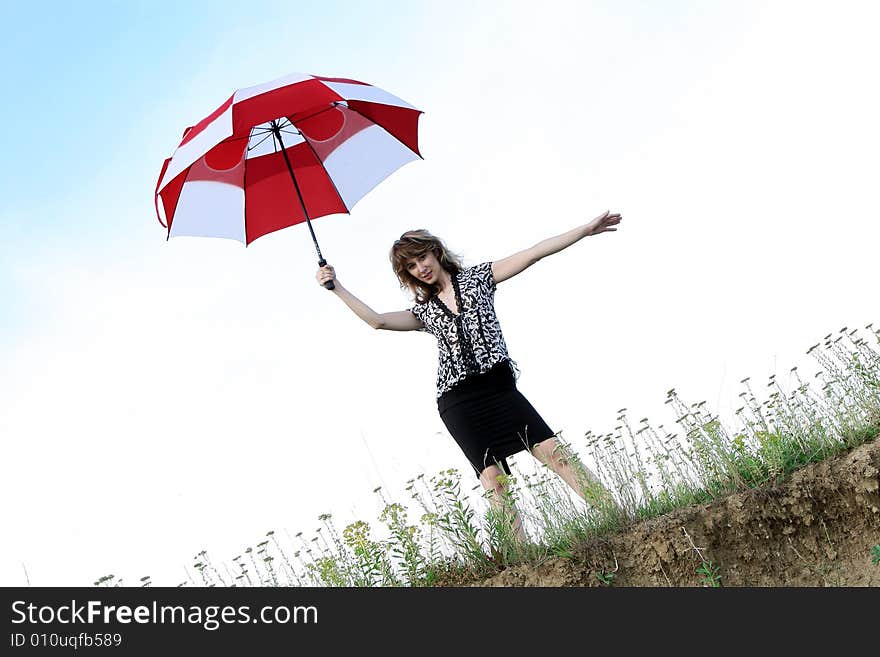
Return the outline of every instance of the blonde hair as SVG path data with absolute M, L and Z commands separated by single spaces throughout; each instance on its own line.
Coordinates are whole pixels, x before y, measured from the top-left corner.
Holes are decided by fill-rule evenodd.
M 401 288 L 408 289 L 413 295 L 417 303 L 425 303 L 437 293 L 437 285 L 431 285 L 414 277 L 407 269 L 407 263 L 412 258 L 417 258 L 425 253 L 432 252 L 442 267 L 452 275 L 459 273 L 463 268 L 461 257 L 451 252 L 440 239 L 423 229 L 406 231 L 392 246 L 389 255 L 393 270 L 400 282 Z

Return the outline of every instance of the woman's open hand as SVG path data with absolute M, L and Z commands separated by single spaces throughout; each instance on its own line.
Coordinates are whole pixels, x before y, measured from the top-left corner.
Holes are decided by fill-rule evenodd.
M 613 214 L 606 210 L 604 213 L 596 218 L 588 224 L 589 235 L 594 235 L 608 231 L 615 231 L 618 229 L 615 226 L 621 222 L 622 216 L 616 213 Z
M 316 278 L 319 284 L 323 287 L 327 281 L 334 281 L 336 278 L 335 274 L 335 270 L 331 265 L 326 265 L 320 268 L 319 268 L 316 274 Z

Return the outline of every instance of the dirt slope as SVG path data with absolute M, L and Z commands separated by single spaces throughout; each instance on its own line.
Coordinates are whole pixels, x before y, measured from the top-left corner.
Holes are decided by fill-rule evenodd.
M 600 574 L 613 586 L 706 586 L 707 579 L 695 571 L 706 561 L 717 567 L 721 586 L 880 586 L 880 565 L 871 564 L 871 548 L 880 543 L 880 440 L 876 439 L 832 460 L 806 467 L 790 475 L 783 483 L 740 493 L 633 525 L 620 533 L 602 540 L 594 540 L 579 547 L 572 559 L 552 557 L 537 565 L 511 567 L 481 582 L 446 582 L 455 585 L 486 586 L 601 586 Z

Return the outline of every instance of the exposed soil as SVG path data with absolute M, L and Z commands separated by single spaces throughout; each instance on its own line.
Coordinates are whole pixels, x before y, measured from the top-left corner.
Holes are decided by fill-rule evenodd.
M 707 586 L 707 578 L 697 572 L 705 560 L 717 568 L 721 586 L 880 586 L 880 564 L 872 564 L 871 547 L 880 543 L 880 439 L 876 439 L 832 460 L 810 465 L 792 473 L 782 483 L 739 493 L 634 524 L 616 534 L 586 542 L 573 550 L 573 558 L 550 557 L 538 564 L 513 566 L 478 582 L 446 577 L 440 586 L 531 586 L 562 587 L 603 586 L 602 577 L 613 586 Z

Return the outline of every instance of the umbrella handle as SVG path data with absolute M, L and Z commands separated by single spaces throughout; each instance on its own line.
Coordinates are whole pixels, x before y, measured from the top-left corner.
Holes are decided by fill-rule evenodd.
M 329 290 L 335 289 L 335 285 L 332 279 L 324 283 L 324 287 Z M 324 267 L 327 263 L 323 257 L 318 260 L 319 267 Z

